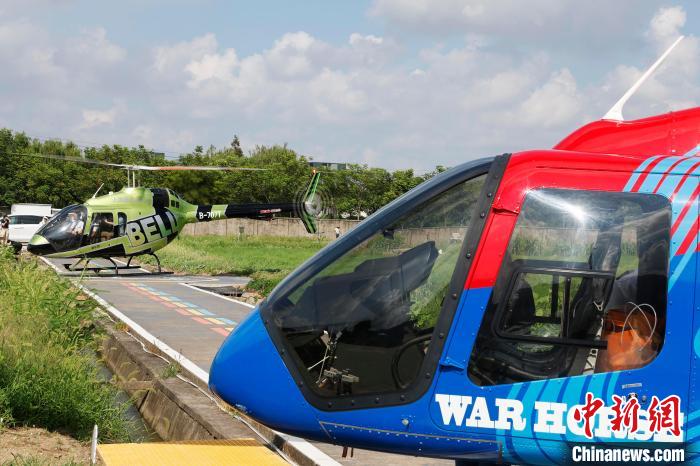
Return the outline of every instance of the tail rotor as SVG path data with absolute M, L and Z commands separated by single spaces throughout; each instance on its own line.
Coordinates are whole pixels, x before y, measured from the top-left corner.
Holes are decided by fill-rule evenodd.
M 320 173 L 314 169 L 312 179 L 304 192 L 300 192 L 295 203 L 295 215 L 300 218 L 304 226 L 308 233 L 318 233 L 318 228 L 317 220 L 326 215 L 329 211 L 330 203 L 324 197 L 323 193 L 319 191 L 318 187 L 320 179 Z

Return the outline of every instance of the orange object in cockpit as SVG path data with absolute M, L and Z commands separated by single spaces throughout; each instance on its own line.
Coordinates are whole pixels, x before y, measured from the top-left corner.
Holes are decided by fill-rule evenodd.
M 605 318 L 601 339 L 607 342 L 607 350 L 600 350 L 596 363 L 596 372 L 606 372 L 632 369 L 642 367 L 655 358 L 659 351 L 663 329 L 663 322 L 657 321 L 657 317 L 652 313 L 637 307 L 631 311 L 623 309 L 613 309 L 608 311 Z

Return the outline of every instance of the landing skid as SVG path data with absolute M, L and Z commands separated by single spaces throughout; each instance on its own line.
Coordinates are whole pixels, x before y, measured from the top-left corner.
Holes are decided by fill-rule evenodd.
M 93 272 L 98 275 L 104 271 L 113 271 L 115 275 L 119 275 L 119 271 L 130 270 L 138 270 L 143 268 L 138 265 L 131 265 L 131 262 L 134 256 L 129 256 L 126 265 L 121 266 L 116 263 L 112 257 L 106 257 L 102 258 L 112 263 L 112 267 L 95 265 L 97 266 L 90 266 L 90 261 L 94 259 L 84 257 L 72 264 L 64 264 L 64 267 L 71 272 Z M 150 253 L 149 255 L 153 256 L 157 263 L 158 269 L 157 273 L 146 273 L 149 275 L 156 275 L 170 274 L 173 272 L 163 272 L 159 258 L 156 254 Z M 137 274 L 128 274 L 132 276 Z M 81 264 L 85 264 L 82 267 Z

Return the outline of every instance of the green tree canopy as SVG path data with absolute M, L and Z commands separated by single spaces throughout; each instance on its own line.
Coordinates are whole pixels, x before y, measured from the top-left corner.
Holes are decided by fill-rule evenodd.
M 247 155 L 243 153 L 239 140 L 236 135 L 230 145 L 222 149 L 211 146 L 206 150 L 201 146 L 175 160 L 166 160 L 164 156 L 141 146 L 131 148 L 118 145 L 82 148 L 73 143 L 54 140 L 44 141 L 34 140 L 23 133 L 0 129 L 0 205 L 8 206 L 15 203 L 49 203 L 56 207 L 85 202 L 104 183 L 101 193 L 120 190 L 128 181 L 124 170 L 102 166 L 42 158 L 31 154 L 50 154 L 62 156 L 81 157 L 113 163 L 155 165 L 170 165 L 174 164 L 262 168 L 266 171 L 210 171 L 140 172 L 139 179 L 141 186 L 170 188 L 178 192 L 191 203 L 209 204 L 257 202 L 289 202 L 299 197 L 309 181 L 311 170 L 308 158 L 297 153 L 285 145 L 257 146 Z M 324 172 L 321 183 L 325 198 L 332 199 L 335 214 L 365 212 L 370 213 L 444 169 L 440 167 L 426 175 L 418 176 L 410 169 L 391 172 L 380 168 L 372 168 L 365 165 L 350 164 L 346 170 Z

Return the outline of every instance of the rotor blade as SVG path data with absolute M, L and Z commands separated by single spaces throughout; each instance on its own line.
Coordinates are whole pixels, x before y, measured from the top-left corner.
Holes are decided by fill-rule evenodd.
M 208 166 L 187 166 L 183 165 L 163 166 L 153 166 L 131 165 L 127 167 L 134 170 L 155 171 L 231 171 L 263 171 L 268 170 L 261 168 L 239 167 Z
M 67 161 L 74 162 L 91 164 L 115 167 L 122 168 L 128 168 L 130 165 L 112 163 L 108 162 L 85 158 L 72 156 L 66 156 L 54 154 L 28 153 L 7 153 L 13 155 L 23 155 L 46 158 L 50 159 Z
M 130 170 L 153 171 L 245 171 L 263 171 L 268 170 L 263 168 L 235 167 L 207 166 L 186 166 L 182 165 L 162 166 L 156 166 L 138 165 L 113 163 L 80 157 L 59 155 L 55 154 L 27 153 L 7 153 L 13 155 L 25 155 L 44 158 L 74 162 L 108 166 Z

